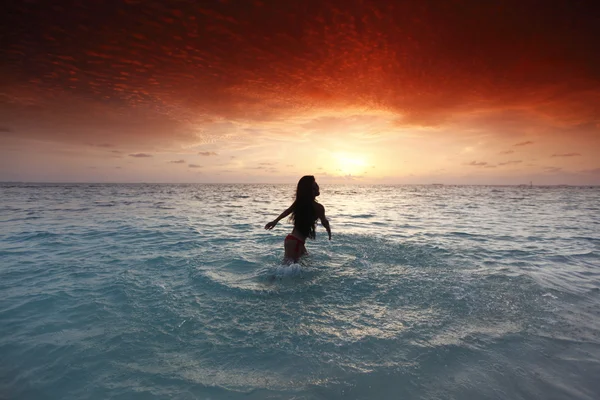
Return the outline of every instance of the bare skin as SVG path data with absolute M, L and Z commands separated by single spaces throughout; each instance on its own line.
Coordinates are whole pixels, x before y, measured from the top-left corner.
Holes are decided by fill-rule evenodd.
M 290 239 L 286 238 L 284 242 L 284 261 L 289 262 L 297 262 L 300 257 L 307 253 L 304 243 L 306 241 L 306 237 L 295 228 L 294 228 L 290 235 L 296 239 Z M 315 202 L 313 204 L 315 211 L 316 219 L 319 219 L 321 223 L 328 233 L 329 240 L 331 240 L 331 231 L 329 223 L 325 215 L 325 207 L 319 203 Z M 277 225 L 280 220 L 290 215 L 293 210 L 293 206 L 290 206 L 274 220 L 265 225 L 265 229 L 270 230 Z M 319 188 L 315 181 L 313 185 L 313 193 L 315 197 L 319 195 Z
M 296 240 L 292 239 L 286 239 L 284 242 L 284 258 L 286 262 L 297 262 L 302 255 L 308 254 L 304 243 L 300 243 Z M 315 209 L 315 213 L 323 226 L 324 226 L 328 233 L 329 240 L 331 240 L 331 232 L 328 220 L 325 216 L 325 210 L 323 205 L 315 202 L 314 205 Z M 304 242 L 306 241 L 306 237 L 300 233 L 295 227 L 290 235 Z

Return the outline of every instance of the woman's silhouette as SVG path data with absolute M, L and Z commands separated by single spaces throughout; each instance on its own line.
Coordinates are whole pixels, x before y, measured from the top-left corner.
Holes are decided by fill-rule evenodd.
M 319 187 L 315 180 L 314 176 L 303 176 L 298 182 L 296 194 L 296 198 L 293 204 L 274 220 L 265 225 L 265 229 L 269 230 L 276 226 L 280 220 L 291 214 L 291 219 L 294 224 L 294 228 L 291 234 L 287 235 L 284 241 L 284 262 L 297 262 L 300 257 L 306 253 L 305 242 L 307 238 L 315 239 L 315 223 L 318 218 L 327 231 L 330 241 L 331 239 L 331 232 L 329 223 L 325 215 L 325 207 L 314 200 L 319 194 Z

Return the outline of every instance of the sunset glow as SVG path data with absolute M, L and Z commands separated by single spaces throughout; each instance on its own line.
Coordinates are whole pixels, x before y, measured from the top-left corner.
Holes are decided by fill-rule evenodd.
M 546 4 L 542 13 L 535 2 L 429 1 L 212 1 L 202 5 L 194 1 L 151 1 L 96 2 L 65 0 L 14 2 L 7 6 L 10 33 L 1 49 L 0 134 L 0 181 L 171 182 L 294 182 L 303 174 L 313 174 L 325 182 L 501 184 L 600 184 L 600 52 L 596 51 L 600 34 L 593 2 L 558 1 Z
M 368 165 L 364 159 L 359 156 L 348 154 L 340 153 L 342 154 L 336 154 L 335 157 L 337 161 L 337 168 L 334 170 L 344 175 L 361 175 L 365 173 L 368 167 Z

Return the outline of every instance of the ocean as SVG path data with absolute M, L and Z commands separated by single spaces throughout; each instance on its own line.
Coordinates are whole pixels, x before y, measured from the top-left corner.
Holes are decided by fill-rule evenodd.
M 333 233 L 331 242 L 320 225 L 316 240 L 306 242 L 309 255 L 297 265 L 282 266 L 284 236 L 292 230 L 286 219 L 270 232 L 263 227 L 291 204 L 295 185 L 45 184 L 6 184 L 0 184 L 0 399 L 514 399 L 600 399 L 600 187 L 416 186 L 321 185 L 321 196 Z

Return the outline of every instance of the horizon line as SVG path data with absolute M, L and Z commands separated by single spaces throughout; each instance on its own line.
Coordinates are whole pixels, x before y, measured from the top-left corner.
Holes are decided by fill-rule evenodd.
M 85 184 L 90 185 L 145 185 L 149 184 L 158 185 L 294 185 L 298 182 L 291 182 L 287 183 L 281 182 L 277 183 L 271 182 L 145 182 L 141 181 L 129 182 L 100 182 L 68 181 L 49 181 L 45 182 L 37 181 L 0 181 L 0 185 L 9 184 L 17 184 L 52 185 L 63 184 L 81 185 Z M 376 186 L 487 186 L 510 187 L 553 187 L 557 186 L 582 187 L 600 187 L 600 184 L 569 184 L 565 183 L 534 185 L 530 183 L 512 184 L 496 184 L 474 183 L 469 184 L 465 183 L 368 183 L 362 182 L 350 181 L 348 182 L 339 182 L 325 183 L 328 185 L 345 185 L 350 184 Z

